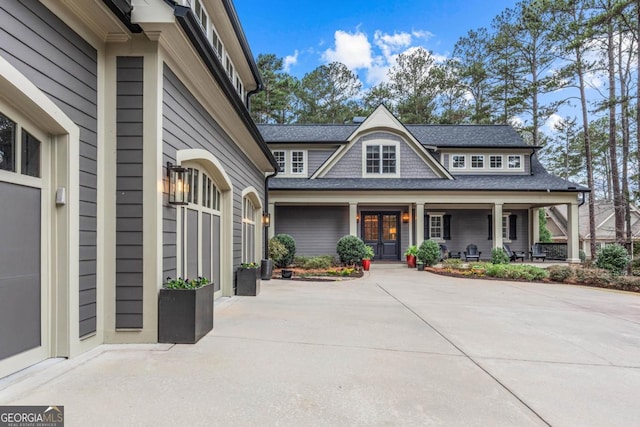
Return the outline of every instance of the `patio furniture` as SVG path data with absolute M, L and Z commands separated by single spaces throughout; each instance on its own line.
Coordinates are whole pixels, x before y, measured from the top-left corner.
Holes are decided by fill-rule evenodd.
M 474 260 L 479 261 L 481 254 L 482 253 L 478 251 L 477 245 L 473 244 L 471 244 L 466 247 L 466 251 L 464 251 L 465 261 Z
M 450 258 L 459 259 L 461 258 L 461 252 L 459 251 L 449 251 L 448 257 Z
M 530 257 L 532 261 L 535 259 L 542 259 L 543 263 L 545 261 L 547 254 L 547 252 L 543 250 L 542 246 L 541 245 L 537 243 L 533 245 L 530 253 Z
M 509 257 L 510 261 L 517 261 L 519 258 L 523 263 L 526 255 L 527 254 L 523 251 L 512 251 L 508 244 L 503 244 L 503 249 L 505 252 Z
M 448 258 L 449 257 L 448 255 L 449 253 L 446 245 L 440 244 L 439 243 L 440 253 L 440 261 L 444 261 L 443 260 Z

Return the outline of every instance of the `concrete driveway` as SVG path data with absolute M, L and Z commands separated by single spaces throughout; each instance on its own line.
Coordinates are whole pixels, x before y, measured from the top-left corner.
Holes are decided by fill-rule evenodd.
M 236 297 L 216 303 L 214 330 L 196 345 L 105 346 L 73 360 L 58 362 L 50 361 L 19 376 L 0 381 L 0 404 L 64 404 L 67 426 L 159 425 L 164 426 L 257 426 L 448 425 L 509 426 L 545 425 L 564 426 L 640 426 L 640 295 L 580 287 L 447 278 L 407 269 L 401 265 L 375 265 L 364 279 L 327 283 L 272 280 L 264 283 L 260 297 Z

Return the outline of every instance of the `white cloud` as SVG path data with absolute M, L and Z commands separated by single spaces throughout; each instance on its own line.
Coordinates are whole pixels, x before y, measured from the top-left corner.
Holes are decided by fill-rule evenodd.
M 542 127 L 542 130 L 548 132 L 546 133 L 554 134 L 558 132 L 558 127 L 562 125 L 564 121 L 563 117 L 555 113 L 548 117 L 545 123 Z
M 298 60 L 299 51 L 295 50 L 293 55 L 288 55 L 284 58 L 283 63 L 283 65 L 284 71 L 288 73 L 290 70 L 291 66 L 296 65 Z
M 322 59 L 328 62 L 340 62 L 344 64 L 351 70 L 371 68 L 372 62 L 372 58 L 371 45 L 366 34 L 359 31 L 353 33 L 349 33 L 339 30 L 334 33 L 335 41 L 335 49 L 329 48 L 322 54 Z

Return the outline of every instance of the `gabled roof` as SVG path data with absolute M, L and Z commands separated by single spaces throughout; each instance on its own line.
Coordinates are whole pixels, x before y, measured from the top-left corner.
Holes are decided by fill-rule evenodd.
M 594 206 L 594 220 L 596 228 L 596 235 L 598 239 L 615 240 L 615 229 L 613 228 L 614 220 L 614 207 L 612 201 L 595 201 Z M 580 235 L 584 238 L 590 238 L 589 225 L 589 209 L 588 202 L 579 207 L 579 225 Z M 631 225 L 632 235 L 636 237 L 640 236 L 640 211 L 635 205 L 631 205 Z M 548 209 L 559 217 L 560 223 L 558 225 L 561 230 L 566 236 L 566 223 L 567 211 L 565 205 L 558 205 Z
M 329 142 L 338 143 L 346 143 L 349 136 L 357 129 L 359 125 L 342 125 L 320 124 L 287 125 L 277 124 L 258 124 L 258 128 L 262 134 L 264 139 L 268 143 L 325 143 Z

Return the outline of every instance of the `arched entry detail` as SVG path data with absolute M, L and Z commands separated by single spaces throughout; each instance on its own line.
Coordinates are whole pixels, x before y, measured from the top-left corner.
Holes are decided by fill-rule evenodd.
M 261 259 L 262 237 L 262 220 L 261 213 L 263 209 L 263 205 L 261 201 L 258 193 L 254 186 L 246 187 L 242 192 L 242 262 L 257 262 Z
M 215 296 L 231 296 L 233 291 L 233 186 L 231 180 L 218 159 L 211 153 L 202 149 L 186 149 L 177 151 L 176 156 L 177 163 L 185 167 L 201 170 L 206 178 L 210 177 L 219 193 L 219 199 L 216 207 L 206 208 L 198 208 L 198 230 L 207 230 L 207 221 L 208 215 L 214 215 L 213 230 L 215 226 L 216 215 L 219 219 L 220 234 L 219 239 L 219 260 L 214 260 L 214 268 L 219 268 L 219 289 Z M 178 253 L 184 253 L 185 246 L 188 236 L 183 236 L 183 218 L 178 214 L 178 228 L 177 232 L 178 244 Z M 178 256 L 177 264 L 179 273 L 185 274 L 186 269 L 181 260 L 181 256 Z M 199 233 L 198 249 L 202 251 L 202 233 Z M 185 210 L 184 215 L 194 215 L 188 205 Z M 203 178 L 198 174 L 198 184 L 201 185 Z M 199 258 L 204 254 L 199 251 Z M 203 217 L 205 221 L 203 226 Z

